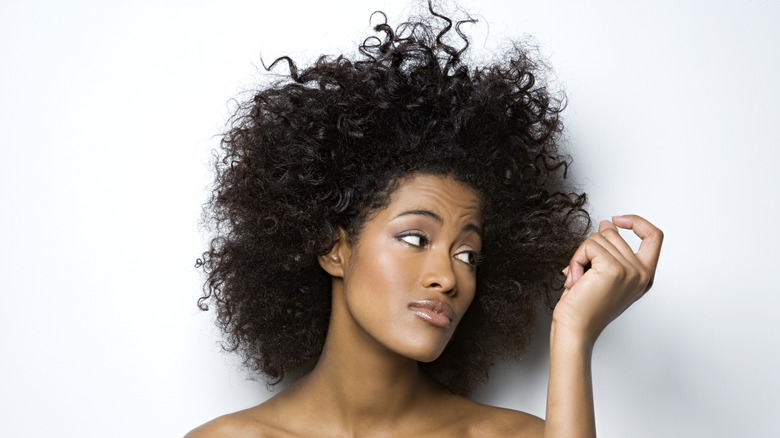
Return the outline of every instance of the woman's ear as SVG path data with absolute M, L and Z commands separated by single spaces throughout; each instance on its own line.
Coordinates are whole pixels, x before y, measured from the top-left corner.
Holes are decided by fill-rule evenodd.
M 351 255 L 351 247 L 347 241 L 345 232 L 341 229 L 339 229 L 339 234 L 331 249 L 328 253 L 318 256 L 318 261 L 321 267 L 333 277 L 342 278 L 344 277 L 345 268 Z

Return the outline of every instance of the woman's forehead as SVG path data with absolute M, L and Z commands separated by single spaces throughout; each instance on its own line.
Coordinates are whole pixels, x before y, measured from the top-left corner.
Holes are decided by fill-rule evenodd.
M 443 220 L 445 215 L 449 219 L 468 220 L 481 226 L 482 218 L 482 203 L 476 192 L 471 187 L 448 176 L 425 174 L 416 174 L 405 179 L 399 183 L 391 194 L 389 203 L 385 210 L 390 215 L 396 215 L 401 214 L 405 211 L 429 211 L 437 215 Z

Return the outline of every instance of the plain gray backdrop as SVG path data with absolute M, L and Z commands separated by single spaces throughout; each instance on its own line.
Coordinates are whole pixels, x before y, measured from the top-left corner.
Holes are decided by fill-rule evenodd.
M 408 1 L 131 1 L 4 1 L 0 13 L 0 213 L 3 246 L 0 255 L 0 331 L 2 335 L 0 435 L 8 437 L 97 437 L 180 436 L 208 419 L 262 402 L 269 394 L 262 383 L 247 381 L 233 358 L 220 352 L 212 314 L 196 310 L 201 278 L 193 265 L 207 239 L 198 228 L 200 207 L 208 195 L 210 153 L 230 112 L 229 100 L 262 78 L 259 60 L 289 54 L 304 63 L 320 53 L 354 53 L 356 44 L 370 34 L 369 15 L 378 8 L 386 11 L 394 24 L 410 10 Z M 626 212 L 644 215 L 665 231 L 666 239 L 654 289 L 606 330 L 595 349 L 594 380 L 598 430 L 602 437 L 773 437 L 780 433 L 779 399 L 780 267 L 778 263 L 780 67 L 780 8 L 775 1 L 682 1 L 626 2 L 464 0 L 460 5 L 481 21 L 469 29 L 475 51 L 490 54 L 512 37 L 532 34 L 568 94 L 567 125 L 574 160 L 573 175 L 589 194 L 595 220 Z M 544 326 L 525 360 L 497 367 L 490 384 L 476 395 L 477 400 L 544 415 L 547 368 Z

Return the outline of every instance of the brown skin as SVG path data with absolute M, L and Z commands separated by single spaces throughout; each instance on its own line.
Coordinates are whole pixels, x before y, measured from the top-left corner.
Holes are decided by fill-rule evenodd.
M 593 347 L 598 337 L 608 324 L 616 318 L 648 291 L 652 285 L 664 236 L 662 231 L 639 215 L 614 216 L 611 221 L 601 221 L 598 232 L 593 234 L 580 245 L 564 272 L 567 277 L 564 287 L 564 293 L 554 309 L 550 341 L 550 373 L 544 437 L 596 437 L 591 375 L 591 360 Z M 642 242 L 636 254 L 618 233 L 618 228 L 632 229 Z
M 329 253 L 320 258 L 320 264 L 332 277 L 332 313 L 325 346 L 316 368 L 289 388 L 259 406 L 219 418 L 192 431 L 186 437 L 381 437 L 414 436 L 418 437 L 595 436 L 590 369 L 591 348 L 602 330 L 650 287 L 663 234 L 639 216 L 614 217 L 612 222 L 602 222 L 599 232 L 588 238 L 576 252 L 567 270 L 566 290 L 554 313 L 551 335 L 551 359 L 547 422 L 529 414 L 482 405 L 453 394 L 418 371 L 418 362 L 438 358 L 475 294 L 476 274 L 472 256 L 481 250 L 481 204 L 471 188 L 444 176 L 416 175 L 404 182 L 393 194 L 388 206 L 371 216 L 357 242 L 351 246 L 343 236 Z M 452 309 L 450 325 L 435 324 L 409 304 L 421 301 L 441 301 Z M 644 241 L 636 255 L 620 237 L 615 227 L 632 228 Z

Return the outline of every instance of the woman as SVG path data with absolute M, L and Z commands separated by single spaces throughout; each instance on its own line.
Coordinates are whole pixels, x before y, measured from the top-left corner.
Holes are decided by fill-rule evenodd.
M 662 232 L 640 216 L 618 216 L 600 223 L 598 232 L 584 239 L 591 222 L 583 208 L 586 195 L 572 192 L 563 181 L 570 158 L 559 150 L 561 102 L 545 88 L 538 68 L 519 44 L 499 62 L 475 68 L 462 59 L 469 42 L 455 23 L 431 10 L 432 18 L 403 24 L 395 29 L 384 23 L 375 26 L 381 37 L 370 37 L 360 47 L 360 59 L 323 57 L 302 71 L 288 58 L 290 77 L 259 91 L 239 111 L 224 140 L 210 210 L 216 235 L 200 263 L 208 277 L 201 307 L 213 301 L 230 350 L 240 351 L 249 367 L 265 375 L 273 385 L 288 375 L 297 381 L 260 406 L 221 417 L 190 432 L 189 437 L 253 436 L 595 436 L 590 372 L 591 352 L 599 333 L 651 286 L 662 240 Z M 550 376 L 546 421 L 525 413 L 481 405 L 463 397 L 484 379 L 494 361 L 522 354 L 529 341 L 537 307 L 554 304 L 551 291 L 565 288 L 554 309 L 550 340 Z M 632 229 L 644 241 L 636 254 L 617 233 L 617 227 Z

